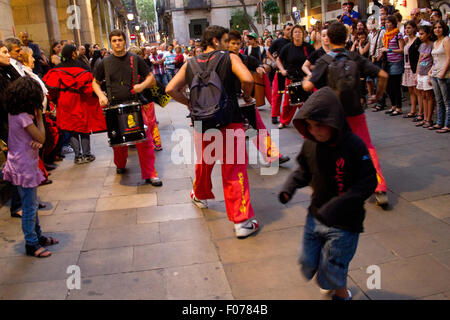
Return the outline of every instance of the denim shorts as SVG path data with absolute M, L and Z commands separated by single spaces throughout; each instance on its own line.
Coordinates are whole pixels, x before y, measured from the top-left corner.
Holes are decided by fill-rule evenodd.
M 404 72 L 404 63 L 402 59 L 401 61 L 395 62 L 388 62 L 388 74 L 391 75 L 402 75 Z
M 300 251 L 299 261 L 303 275 L 310 281 L 317 272 L 317 282 L 322 289 L 333 290 L 346 287 L 347 281 L 348 267 L 356 251 L 359 238 L 359 233 L 355 233 L 340 229 L 326 226 L 320 222 L 310 214 L 308 214 L 304 232 L 303 242 Z

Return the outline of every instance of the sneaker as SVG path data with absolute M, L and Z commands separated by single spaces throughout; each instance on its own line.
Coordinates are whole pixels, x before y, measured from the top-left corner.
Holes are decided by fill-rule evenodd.
M 352 299 L 352 295 L 351 291 L 347 289 L 348 295 L 348 297 L 347 298 L 343 298 L 335 295 L 332 296 L 332 300 L 345 301 L 353 300 Z
M 97 158 L 93 155 L 89 154 L 89 155 L 84 156 L 84 159 L 85 163 L 88 163 L 93 161 Z
M 244 222 L 235 224 L 234 226 L 235 228 L 235 233 L 237 238 L 239 239 L 243 239 L 254 233 L 259 230 L 259 225 L 256 219 L 251 219 Z
M 283 129 L 287 127 L 287 125 L 280 123 L 278 127 L 278 129 Z
M 145 182 L 152 185 L 153 186 L 159 187 L 163 185 L 163 184 L 160 178 L 159 177 L 155 177 L 153 178 L 144 180 L 147 181 Z
M 320 288 L 319 289 L 320 293 L 325 296 L 329 296 L 331 297 L 334 292 L 334 290 L 328 290 Z
M 281 164 L 289 161 L 290 159 L 288 156 L 282 155 L 281 156 L 279 159 L 279 164 Z
M 64 154 L 73 153 L 74 151 L 72 147 L 68 146 L 63 146 L 62 149 L 62 153 Z
M 81 164 L 85 163 L 83 157 L 81 156 L 76 157 L 74 159 L 74 163 L 77 164 Z
M 126 169 L 124 168 L 116 168 L 116 173 L 118 174 L 122 174 L 126 172 Z
M 278 118 L 279 117 L 272 117 L 272 124 L 278 124 L 279 123 Z
M 386 192 L 376 192 L 375 194 L 376 200 L 376 204 L 379 206 L 384 207 L 388 205 L 388 198 Z
M 201 209 L 205 209 L 208 208 L 207 201 L 205 200 L 200 200 L 196 198 L 193 189 L 190 194 L 190 197 L 192 201 L 197 207 Z

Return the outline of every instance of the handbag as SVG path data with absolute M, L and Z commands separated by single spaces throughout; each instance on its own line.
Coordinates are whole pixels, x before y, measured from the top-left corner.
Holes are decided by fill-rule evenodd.
M 1 170 L 4 166 L 6 162 L 7 158 L 7 145 L 1 138 L 0 140 L 0 168 Z

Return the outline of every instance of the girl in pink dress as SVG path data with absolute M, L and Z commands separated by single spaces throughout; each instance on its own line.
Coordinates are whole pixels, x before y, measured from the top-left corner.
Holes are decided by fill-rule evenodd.
M 52 253 L 43 247 L 59 243 L 55 238 L 43 236 L 39 223 L 38 212 L 37 187 L 45 179 L 38 167 L 39 157 L 39 150 L 45 141 L 45 130 L 42 117 L 42 106 L 43 94 L 39 83 L 27 76 L 18 79 L 9 85 L 5 92 L 9 129 L 7 162 L 3 170 L 3 178 L 18 188 L 22 203 L 22 228 L 25 238 L 25 243 L 26 254 L 40 258 L 49 257 Z

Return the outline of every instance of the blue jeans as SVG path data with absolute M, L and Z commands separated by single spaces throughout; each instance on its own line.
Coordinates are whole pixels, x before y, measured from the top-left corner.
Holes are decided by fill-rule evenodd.
M 175 69 L 171 69 L 167 68 L 166 71 L 167 79 L 169 83 L 175 75 Z
M 13 214 L 18 212 L 21 210 L 22 206 L 21 198 L 19 192 L 18 187 L 14 185 L 12 185 L 11 192 L 11 200 L 10 213 Z
M 155 77 L 157 81 L 161 83 L 164 87 L 166 87 L 168 83 L 168 79 L 166 74 L 161 74 L 163 75 L 157 74 L 155 74 Z
M 22 230 L 24 234 L 25 238 L 26 245 L 38 245 L 38 238 L 42 235 L 41 229 L 39 224 L 38 211 L 37 188 L 25 188 L 20 186 L 16 186 L 20 195 L 22 202 Z
M 327 290 L 334 290 L 346 287 L 347 282 L 348 266 L 354 255 L 358 244 L 359 234 L 327 226 L 320 222 L 310 214 L 308 214 L 304 232 L 303 243 L 300 252 L 299 262 L 301 265 L 301 270 L 304 276 L 310 280 L 317 272 L 317 280 L 320 287 Z
M 431 77 L 431 80 L 436 101 L 436 105 L 438 106 L 437 119 L 437 124 L 448 128 L 450 124 L 450 78 L 444 79 L 440 79 L 436 77 Z

